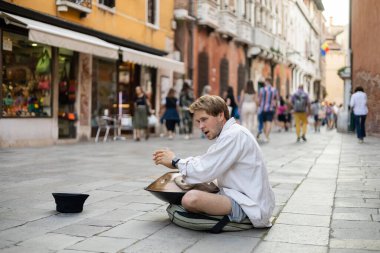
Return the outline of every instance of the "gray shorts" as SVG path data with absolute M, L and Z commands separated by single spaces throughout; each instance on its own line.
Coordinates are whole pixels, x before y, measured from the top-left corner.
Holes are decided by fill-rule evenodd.
M 240 222 L 246 218 L 247 218 L 247 216 L 239 204 L 234 200 L 230 197 L 226 195 L 222 189 L 219 190 L 218 194 L 223 195 L 227 197 L 231 200 L 231 204 L 232 208 L 231 207 L 231 212 L 228 216 L 231 222 Z

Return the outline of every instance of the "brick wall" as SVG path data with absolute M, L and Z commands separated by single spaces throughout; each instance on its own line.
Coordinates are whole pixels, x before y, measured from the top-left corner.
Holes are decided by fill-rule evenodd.
M 380 1 L 376 0 L 352 0 L 352 14 L 351 19 L 352 27 L 351 40 L 353 59 L 352 63 L 353 83 L 353 90 L 358 86 L 362 86 L 364 89 L 368 97 L 368 104 L 369 112 L 367 118 L 366 130 L 369 134 L 380 135 L 380 67 L 380 25 L 379 27 L 380 19 L 379 12 L 380 14 Z

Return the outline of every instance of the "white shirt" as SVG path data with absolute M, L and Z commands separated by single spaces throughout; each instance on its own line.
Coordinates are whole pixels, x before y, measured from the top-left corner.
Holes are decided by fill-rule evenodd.
M 181 159 L 178 164 L 179 171 L 184 177 L 186 182 L 190 184 L 206 182 L 210 182 L 217 179 L 218 188 L 222 188 L 226 195 L 235 200 L 241 207 L 247 215 L 255 227 L 271 227 L 270 219 L 275 205 L 274 193 L 271 188 L 260 148 L 252 134 L 247 129 L 236 123 L 235 119 L 232 118 L 227 121 L 215 143 L 210 147 L 206 153 L 200 156 Z
M 350 105 L 353 109 L 355 115 L 366 115 L 368 114 L 367 101 L 367 96 L 364 92 L 360 91 L 357 91 L 351 96 Z

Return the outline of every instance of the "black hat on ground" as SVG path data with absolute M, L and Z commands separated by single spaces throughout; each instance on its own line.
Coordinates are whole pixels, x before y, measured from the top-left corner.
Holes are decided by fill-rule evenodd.
M 56 209 L 58 212 L 65 213 L 77 213 L 82 212 L 83 208 L 83 205 L 85 201 L 89 196 L 88 194 L 72 193 L 52 193 L 56 203 Z

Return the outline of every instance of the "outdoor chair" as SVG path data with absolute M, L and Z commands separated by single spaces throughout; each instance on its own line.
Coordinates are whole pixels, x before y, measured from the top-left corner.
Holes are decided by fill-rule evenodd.
M 103 140 L 103 142 L 106 142 L 109 134 L 109 132 L 112 128 L 114 131 L 114 139 L 116 136 L 116 132 L 118 128 L 118 120 L 108 116 L 97 116 L 96 119 L 98 127 L 97 133 L 96 135 L 95 142 L 98 142 L 99 136 L 101 131 L 104 130 L 105 130 L 105 134 Z

